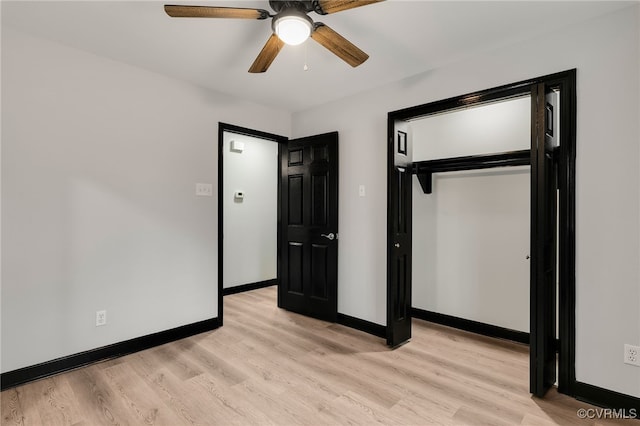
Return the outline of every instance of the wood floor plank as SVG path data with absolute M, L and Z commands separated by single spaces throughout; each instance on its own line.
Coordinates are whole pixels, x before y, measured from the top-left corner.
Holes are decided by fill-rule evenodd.
M 56 376 L 40 381 L 44 386 L 43 395 L 46 400 L 46 405 L 40 408 L 40 418 L 43 424 L 52 424 L 75 425 L 81 422 L 83 418 L 74 394 L 65 376 Z
M 379 405 L 370 399 L 350 390 L 345 392 L 339 397 L 332 401 L 322 404 L 320 408 L 321 415 L 320 419 L 330 424 L 383 424 L 387 425 L 406 424 L 406 413 L 399 414 Z
M 578 419 L 577 410 L 591 406 L 551 390 L 545 399 L 532 398 L 528 391 L 529 347 L 517 343 L 485 337 L 414 319 L 412 342 L 394 350 L 387 348 L 383 339 L 340 325 L 320 321 L 278 309 L 276 305 L 276 287 L 225 296 L 225 325 L 220 329 L 6 390 L 0 394 L 3 426 L 30 425 L 58 425 L 91 426 L 114 425 L 306 425 L 311 426 L 332 425 L 572 425 L 589 426 L 640 425 L 638 420 Z
M 179 420 L 178 424 L 207 424 L 205 421 L 209 415 L 202 409 L 201 405 L 206 405 L 206 400 L 201 404 L 196 403 L 201 400 L 201 393 L 185 386 L 186 382 L 178 378 L 153 356 L 152 351 L 144 351 L 133 355 L 130 362 L 132 367 L 139 379 L 146 382 L 157 400 L 161 402 L 172 411 Z
M 326 353 L 315 353 L 299 359 L 301 363 L 311 369 L 322 374 L 322 375 L 330 378 L 332 383 L 339 386 L 344 389 L 356 392 L 369 400 L 389 409 L 401 399 L 401 394 L 395 390 L 386 386 L 378 381 L 363 377 L 359 373 L 343 367 L 344 358 L 335 356 L 331 357 L 326 355 Z
M 132 424 L 158 425 L 171 425 L 180 423 L 180 419 L 164 404 L 153 396 L 153 390 L 143 381 L 136 375 L 130 364 L 119 364 L 105 369 L 105 374 L 109 381 L 111 387 L 116 395 L 121 398 L 128 411 Z
M 207 374 L 204 374 L 189 380 L 201 388 L 212 398 L 208 399 L 213 402 L 208 405 L 208 410 L 217 412 L 216 416 L 222 418 L 219 424 L 238 424 L 277 425 L 266 414 L 259 410 L 256 410 L 251 401 L 245 398 L 241 393 L 230 387 L 220 383 Z
M 441 364 L 433 364 L 417 356 L 413 356 L 405 350 L 404 354 L 394 354 L 399 357 L 395 359 L 386 358 L 382 359 L 388 369 L 392 370 L 398 378 L 399 382 L 408 387 L 419 386 L 424 394 L 437 395 L 454 406 L 457 401 L 463 401 L 467 405 L 471 404 L 477 407 L 494 406 L 503 418 L 507 418 L 514 422 L 519 422 L 521 418 L 520 412 L 505 404 L 500 403 L 510 396 L 503 389 L 491 388 L 491 392 L 485 392 L 482 388 L 478 389 L 479 385 L 476 381 L 455 371 L 455 365 Z M 379 370 L 386 367 L 380 365 Z M 397 352 L 404 348 L 399 348 Z
M 448 425 L 452 423 L 452 418 L 460 407 L 461 402 L 451 403 L 451 401 L 442 402 L 444 400 L 433 394 L 427 394 L 417 397 L 412 395 L 404 398 L 389 411 L 396 413 L 406 419 L 404 424 L 419 425 Z
M 24 407 L 22 414 L 22 422 L 26 425 L 56 424 L 67 425 L 74 424 L 82 419 L 77 410 L 77 404 L 72 391 L 69 387 L 65 378 L 61 377 L 51 377 L 33 383 L 33 386 L 16 389 L 20 403 L 20 408 Z
M 346 357 L 340 362 L 343 366 L 370 380 L 374 381 L 384 388 L 391 389 L 401 394 L 400 401 L 393 406 L 407 406 L 402 401 L 409 401 L 415 405 L 426 405 L 430 410 L 451 418 L 460 407 L 460 401 L 450 397 L 448 392 L 442 392 L 438 389 L 433 389 L 424 385 L 429 381 L 428 377 L 416 380 L 416 376 L 422 373 L 408 369 L 401 369 L 396 366 L 390 366 L 381 360 L 382 354 L 363 354 L 355 360 L 351 357 Z
M 1 393 L 0 406 L 2 414 L 2 424 L 4 425 L 23 426 L 25 417 L 21 405 L 19 391 L 18 389 L 10 389 Z
M 317 413 L 306 405 L 305 403 L 297 398 L 283 399 L 279 394 L 275 394 L 269 386 L 257 381 L 246 381 L 239 384 L 234 387 L 240 398 L 250 400 L 255 408 L 267 415 L 275 424 L 300 425 L 308 424 L 315 418 Z
M 171 345 L 172 348 L 182 356 L 189 359 L 192 365 L 202 372 L 209 374 L 214 374 L 217 378 L 230 386 L 237 384 L 247 379 L 247 375 L 243 371 L 232 364 L 232 360 L 226 360 L 196 343 L 183 340 Z
M 318 407 L 321 403 L 330 401 L 340 396 L 340 390 L 336 384 L 318 372 L 296 361 L 292 361 L 289 357 L 282 356 L 283 352 L 281 348 L 263 348 L 259 353 L 259 357 L 253 358 L 258 354 L 255 354 L 247 359 L 247 363 L 254 363 L 269 372 L 264 377 L 268 380 L 272 380 L 272 374 L 278 374 L 279 384 L 283 387 L 282 392 L 291 392 L 298 396 L 311 401 Z M 241 348 L 246 342 L 241 342 Z
M 474 426 L 508 426 L 521 423 L 522 418 L 517 422 L 512 419 L 508 419 L 508 420 L 501 418 L 499 413 L 494 413 L 484 410 L 480 410 L 476 407 L 470 408 L 472 407 L 462 406 L 453 417 L 453 421 L 459 424 Z
M 168 370 L 181 380 L 187 380 L 198 375 L 203 373 L 204 371 L 196 365 L 191 358 L 187 356 L 183 351 L 190 345 L 181 340 L 179 343 L 183 348 L 176 347 L 178 345 L 166 344 L 152 350 L 151 353 L 157 358 L 157 362 L 161 363 L 166 366 Z
M 97 364 L 91 366 L 65 373 L 65 377 L 73 391 L 74 397 L 83 411 L 83 417 L 89 424 L 112 425 L 116 425 L 129 424 L 127 412 L 126 408 L 123 402 L 110 387 L 104 375 L 103 365 Z

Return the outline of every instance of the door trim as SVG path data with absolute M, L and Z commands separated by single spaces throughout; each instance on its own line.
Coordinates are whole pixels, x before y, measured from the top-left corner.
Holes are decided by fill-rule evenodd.
M 558 388 L 559 392 L 575 396 L 576 387 L 575 370 L 575 190 L 576 126 L 576 69 L 522 81 L 468 94 L 403 109 L 388 113 L 388 155 L 387 170 L 388 176 L 392 176 L 394 167 L 393 157 L 394 153 L 395 122 L 421 118 L 435 113 L 463 108 L 468 106 L 530 94 L 532 85 L 543 83 L 553 88 L 561 88 L 561 139 L 559 155 L 559 169 L 558 180 L 560 189 L 558 230 L 559 246 L 559 262 L 560 266 L 558 275 L 559 285 L 559 359 Z M 392 200 L 388 196 L 387 211 L 388 218 L 387 261 L 387 270 L 390 271 L 392 259 L 390 246 L 393 240 Z M 392 298 L 393 291 L 391 279 L 388 272 L 387 277 L 387 319 L 394 317 Z M 387 323 L 387 334 L 391 333 L 389 323 Z M 535 324 L 532 320 L 531 327 Z
M 277 179 L 277 218 L 278 228 L 281 226 L 281 213 L 280 208 L 281 192 L 279 179 L 280 173 L 280 159 L 282 144 L 286 144 L 288 140 L 287 137 L 251 129 L 221 122 L 219 122 L 218 129 L 218 194 L 217 198 L 218 208 L 218 315 L 219 325 L 223 326 L 223 299 L 224 295 L 223 280 L 223 218 L 224 209 L 223 200 L 223 154 L 224 156 L 223 142 L 224 132 L 234 133 L 266 140 L 278 143 L 278 158 L 273 161 L 278 161 L 278 176 L 273 179 Z M 277 266 L 276 283 L 280 278 L 280 256 L 278 251 L 277 258 Z M 278 229 L 277 236 L 277 244 L 279 248 L 280 233 Z

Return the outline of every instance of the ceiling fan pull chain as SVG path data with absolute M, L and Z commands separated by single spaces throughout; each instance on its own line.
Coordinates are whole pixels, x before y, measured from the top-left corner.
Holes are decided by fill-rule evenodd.
M 308 42 L 305 42 L 304 45 L 305 55 L 305 59 L 303 69 L 304 71 L 308 71 L 309 70 L 308 61 Z

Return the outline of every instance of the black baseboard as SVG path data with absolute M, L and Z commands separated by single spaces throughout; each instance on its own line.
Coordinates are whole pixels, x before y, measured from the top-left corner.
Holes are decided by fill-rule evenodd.
M 362 331 L 373 335 L 378 337 L 385 338 L 386 336 L 386 327 L 372 322 L 360 319 L 359 319 L 345 314 L 337 313 L 337 323 L 342 325 Z
M 475 321 L 438 313 L 417 308 L 412 308 L 412 317 L 439 324 L 487 336 L 510 340 L 521 343 L 528 344 L 530 340 L 529 333 L 505 328 Z
M 619 411 L 623 415 L 627 416 L 627 418 L 633 418 L 640 419 L 640 398 L 635 397 L 581 382 L 576 381 L 573 385 L 574 397 L 579 400 L 590 404 Z
M 75 354 L 27 367 L 0 374 L 0 391 L 29 382 L 81 367 L 86 365 L 136 352 L 218 328 L 220 324 L 218 317 L 151 334 Z
M 267 280 L 259 282 L 241 285 L 233 287 L 223 289 L 223 296 L 244 292 L 277 285 L 278 279 L 270 279 L 272 280 Z

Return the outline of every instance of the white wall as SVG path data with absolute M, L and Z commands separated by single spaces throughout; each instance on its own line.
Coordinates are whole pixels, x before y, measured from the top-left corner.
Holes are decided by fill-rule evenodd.
M 218 121 L 285 135 L 290 132 L 290 114 L 246 102 L 14 31 L 3 21 L 2 34 L 2 336 L 2 372 L 217 316 L 217 193 L 210 197 L 195 197 L 195 182 L 211 182 L 217 188 Z M 108 325 L 95 328 L 95 310 L 106 309 Z
M 525 332 L 529 333 L 529 261 L 525 258 L 529 254 L 530 212 L 530 174 L 528 166 L 510 168 L 433 174 L 433 194 L 425 194 L 415 177 L 413 184 L 413 238 L 412 307 Z
M 521 331 L 529 333 L 529 262 L 526 258 L 530 250 L 530 168 L 525 166 L 495 169 L 440 173 L 433 174 L 433 190 L 431 194 L 424 193 L 417 179 L 413 178 L 413 220 L 412 307 Z M 414 161 L 521 150 L 530 148 L 530 96 L 431 116 L 411 122 Z
M 223 287 L 228 288 L 277 278 L 277 208 L 278 170 L 278 143 L 258 138 L 225 132 L 223 138 L 223 236 Z M 231 140 L 244 144 L 244 150 L 240 152 L 230 150 Z M 245 195 L 243 200 L 235 199 L 233 194 L 241 190 Z
M 512 151 L 530 149 L 530 126 L 531 96 L 525 96 L 514 99 L 486 104 L 477 107 L 461 109 L 450 112 L 432 115 L 415 120 L 410 123 L 414 135 L 413 154 L 413 161 L 420 161 L 463 156 L 498 153 Z
M 528 41 L 505 47 L 368 92 L 295 114 L 293 120 L 293 137 L 335 130 L 340 131 L 340 203 L 339 312 L 385 325 L 386 300 L 386 117 L 388 112 L 399 109 L 573 68 L 578 68 L 577 190 L 576 317 L 576 374 L 579 381 L 635 396 L 640 396 L 640 369 L 622 363 L 623 343 L 640 343 L 640 280 L 639 175 L 640 163 L 638 118 L 639 114 L 639 14 L 635 6 Z M 367 198 L 357 198 L 357 189 L 360 183 L 368 184 Z

